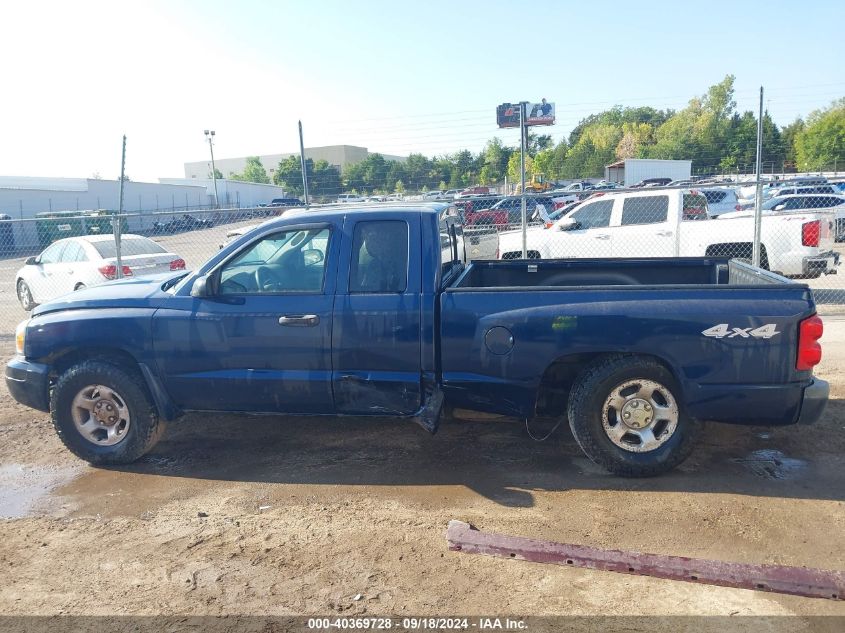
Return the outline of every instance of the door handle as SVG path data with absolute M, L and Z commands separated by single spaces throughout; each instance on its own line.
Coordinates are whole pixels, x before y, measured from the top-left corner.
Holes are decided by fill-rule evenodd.
M 280 325 L 287 326 L 310 327 L 318 325 L 320 320 L 318 315 L 308 314 L 310 315 L 287 315 L 280 317 L 278 321 Z
M 665 237 L 669 237 L 673 235 L 673 231 L 659 231 L 655 233 L 657 234 L 656 235 Z
M 610 239 L 610 235 L 608 234 L 598 234 L 600 235 L 595 235 L 594 238 L 595 239 L 605 240 Z

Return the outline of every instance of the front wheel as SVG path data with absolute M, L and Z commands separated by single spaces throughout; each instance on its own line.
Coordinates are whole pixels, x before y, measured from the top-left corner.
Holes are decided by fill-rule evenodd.
M 50 408 L 54 427 L 60 438 L 68 449 L 83 460 L 95 465 L 126 464 L 137 460 L 155 445 L 164 431 L 164 422 L 160 419 L 141 376 L 133 371 L 124 369 L 107 360 L 88 360 L 71 367 L 59 377 L 51 394 Z
M 685 415 L 679 389 L 673 376 L 663 365 L 648 357 L 628 356 L 614 356 L 603 358 L 584 369 L 578 377 L 570 393 L 567 413 L 571 429 L 578 444 L 591 460 L 614 474 L 629 477 L 653 476 L 667 472 L 685 460 L 692 451 L 701 427 L 700 423 Z
M 17 283 L 17 293 L 19 301 L 25 311 L 30 311 L 37 305 L 34 300 L 30 289 L 27 283 L 23 279 L 19 279 Z

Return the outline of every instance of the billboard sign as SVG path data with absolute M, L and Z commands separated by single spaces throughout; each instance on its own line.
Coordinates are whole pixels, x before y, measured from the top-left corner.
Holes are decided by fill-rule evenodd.
M 549 125 L 553 125 L 555 121 L 555 104 L 547 102 L 545 98 L 539 103 L 530 103 L 526 104 L 526 118 L 525 122 L 526 126 Z M 519 104 L 505 103 L 497 107 L 496 111 L 497 117 L 497 123 L 500 128 L 506 128 L 519 127 L 520 123 L 520 119 Z

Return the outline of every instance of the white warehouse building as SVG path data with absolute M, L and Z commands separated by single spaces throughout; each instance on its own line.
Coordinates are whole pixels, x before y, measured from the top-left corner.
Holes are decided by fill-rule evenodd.
M 29 221 L 44 213 L 67 211 L 102 210 L 116 211 L 119 207 L 120 181 L 81 178 L 16 177 L 0 177 L 0 217 L 13 227 L 5 230 L 3 240 L 14 244 L 5 244 L 3 250 L 21 251 L 35 249 L 39 243 L 34 221 Z M 129 231 L 141 231 L 151 228 L 154 221 L 166 221 L 187 210 L 214 209 L 214 182 L 210 179 L 164 179 L 157 183 L 126 181 L 124 185 L 124 212 L 129 215 Z M 285 197 L 284 189 L 278 186 L 226 180 L 217 180 L 217 189 L 221 207 L 250 207 L 268 203 L 274 198 Z

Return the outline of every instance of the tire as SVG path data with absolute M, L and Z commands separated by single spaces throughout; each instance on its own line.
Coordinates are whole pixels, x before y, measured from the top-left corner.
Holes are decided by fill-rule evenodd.
M 30 311 L 38 305 L 33 299 L 30 288 L 23 279 L 19 279 L 17 283 L 17 295 L 20 303 L 25 311 Z
M 107 360 L 95 359 L 82 362 L 70 368 L 61 375 L 51 393 L 50 408 L 54 428 L 65 446 L 77 456 L 93 465 L 128 464 L 138 459 L 154 447 L 164 432 L 165 424 L 160 419 L 142 377 L 134 371 L 129 371 Z M 114 422 L 97 422 L 97 415 L 105 415 L 109 404 L 113 405 Z M 76 405 L 77 402 L 92 403 L 91 408 Z M 81 425 L 79 419 L 88 417 L 88 421 Z
M 681 393 L 673 376 L 663 365 L 648 357 L 615 355 L 602 358 L 588 366 L 577 377 L 570 394 L 567 411 L 570 427 L 579 446 L 590 459 L 613 474 L 626 477 L 651 477 L 668 472 L 681 463 L 691 454 L 702 425 L 685 414 Z M 630 423 L 622 423 L 623 412 L 632 417 Z M 651 385 L 657 385 L 650 398 L 641 395 L 652 389 Z M 613 407 L 612 399 L 625 405 Z M 644 425 L 632 429 L 631 424 Z

